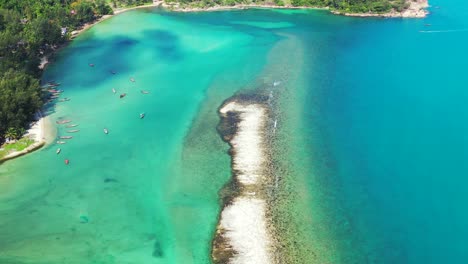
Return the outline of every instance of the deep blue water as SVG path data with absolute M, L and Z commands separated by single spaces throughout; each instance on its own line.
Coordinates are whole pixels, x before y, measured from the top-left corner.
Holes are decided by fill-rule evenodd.
M 311 93 L 309 99 L 310 105 L 319 106 L 317 122 L 315 110 L 311 110 L 308 117 L 314 128 L 322 131 L 325 149 L 319 151 L 325 152 L 332 165 L 327 167 L 327 176 L 333 178 L 342 210 L 342 217 L 346 218 L 362 253 L 366 255 L 368 263 L 468 263 L 468 205 L 468 122 L 468 90 L 467 58 L 468 30 L 468 3 L 464 1 L 450 0 L 446 1 L 431 1 L 430 15 L 425 20 L 376 19 L 351 21 L 346 28 L 331 37 L 335 40 L 328 53 L 319 57 L 324 63 L 322 69 L 308 72 L 311 87 L 318 87 L 318 91 Z M 423 33 L 419 30 L 440 32 Z

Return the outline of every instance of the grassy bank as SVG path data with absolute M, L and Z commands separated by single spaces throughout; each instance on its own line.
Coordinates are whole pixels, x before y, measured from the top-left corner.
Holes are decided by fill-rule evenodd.
M 13 143 L 8 144 L 4 144 L 0 149 L 0 160 L 2 159 L 11 153 L 15 152 L 22 151 L 27 148 L 33 144 L 34 144 L 34 140 L 28 137 L 25 137 Z

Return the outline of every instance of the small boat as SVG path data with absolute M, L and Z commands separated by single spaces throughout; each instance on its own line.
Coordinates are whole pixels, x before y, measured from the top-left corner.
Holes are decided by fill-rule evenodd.
M 70 98 L 62 98 L 64 99 L 59 99 L 59 102 L 63 102 L 70 101 Z
M 111 69 L 111 74 L 116 74 L 116 71 L 112 70 Z
M 66 142 L 64 141 L 58 141 L 55 143 L 60 144 L 66 144 Z
M 145 117 L 145 113 L 141 113 L 140 115 L 140 119 L 143 119 Z
M 120 98 L 122 98 L 126 96 L 126 93 L 124 93 L 120 95 Z
M 68 133 L 75 133 L 80 131 L 76 129 L 74 130 L 67 130 Z
M 280 81 L 276 81 L 273 83 L 273 87 L 274 85 L 275 87 L 279 85 L 280 83 Z
M 63 139 L 70 139 L 74 137 L 72 136 L 61 136 L 58 138 Z
M 146 90 L 141 90 L 141 93 L 144 94 L 149 94 L 150 92 Z
M 64 159 L 66 160 L 64 161 L 67 166 L 69 164 L 69 160 L 68 159 Z
M 49 81 L 48 83 L 47 81 L 47 85 L 51 87 L 55 87 L 60 86 L 60 83 L 58 83 L 53 81 Z
M 115 88 L 112 88 L 112 91 L 115 95 L 116 91 Z
M 132 76 L 130 79 L 131 82 L 135 82 L 135 80 Z
M 109 133 L 108 129 L 104 128 L 104 133 L 107 134 Z
M 67 125 L 66 128 L 72 128 L 78 126 L 78 124 L 70 124 L 72 125 Z
M 61 148 L 59 148 L 56 150 L 56 154 L 59 154 L 61 152 Z
M 424 24 L 424 26 L 428 27 L 432 25 L 430 24 Z
M 90 67 L 94 67 L 95 65 L 92 63 L 89 64 Z
M 59 120 L 55 122 L 58 124 L 62 124 L 69 123 L 72 121 L 70 120 Z

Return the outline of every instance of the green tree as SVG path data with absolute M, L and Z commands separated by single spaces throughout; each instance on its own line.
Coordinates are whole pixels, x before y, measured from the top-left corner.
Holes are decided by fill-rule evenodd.
M 23 72 L 18 72 L 10 69 L 1 76 L 0 81 L 0 137 L 10 128 L 20 131 L 25 128 L 32 119 L 34 115 L 42 106 L 43 102 L 41 98 L 41 92 L 38 80 Z
M 112 14 L 113 12 L 111 7 L 103 0 L 96 0 L 96 11 L 98 15 L 105 15 Z
M 38 18 L 27 24 L 24 30 L 24 38 L 28 45 L 29 49 L 31 53 L 38 53 L 44 51 L 50 50 L 51 46 L 59 44 L 63 41 L 60 28 L 58 24 L 54 23 L 46 18 Z

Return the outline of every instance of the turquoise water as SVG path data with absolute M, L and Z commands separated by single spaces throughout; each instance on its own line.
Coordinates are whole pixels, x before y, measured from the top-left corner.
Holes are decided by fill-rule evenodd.
M 378 19 L 359 19 L 333 16 L 324 11 L 258 10 L 185 14 L 143 10 L 128 12 L 105 21 L 83 34 L 59 54 L 56 62 L 46 70 L 44 81 L 55 79 L 70 101 L 56 104 L 51 110 L 51 120 L 72 119 L 80 131 L 63 146 L 51 145 L 33 154 L 0 165 L 0 263 L 209 263 L 212 238 L 220 208 L 219 191 L 230 178 L 230 159 L 227 146 L 216 133 L 217 109 L 224 100 L 239 92 L 273 90 L 279 123 L 276 141 L 278 172 L 283 177 L 278 190 L 277 219 L 286 242 L 280 251 L 299 263 L 464 263 L 468 261 L 465 195 L 468 149 L 466 100 L 465 47 L 468 39 L 467 4 L 458 0 L 432 3 L 433 14 L 424 20 Z M 57 126 L 59 136 L 68 134 L 63 125 Z M 270 88 L 274 80 L 282 81 L 278 88 Z M 62 147 L 62 153 L 55 155 L 56 147 Z M 147 113 L 144 119 L 138 118 L 141 112 Z M 122 92 L 128 95 L 122 99 L 117 98 Z M 67 167 L 63 159 L 71 160 Z
M 355 241 L 367 255 L 367 260 L 372 263 L 466 263 L 468 259 L 466 240 L 468 215 L 466 211 L 466 190 L 468 168 L 466 164 L 468 145 L 467 137 L 468 127 L 465 121 L 468 115 L 465 105 L 468 95 L 464 88 L 468 80 L 464 70 L 465 43 L 468 39 L 466 16 L 468 9 L 466 2 L 458 1 L 431 1 L 432 5 L 440 8 L 431 8 L 432 14 L 425 20 L 382 20 L 358 21 L 340 37 L 332 53 L 335 60 L 328 63 L 329 79 L 311 77 L 314 83 L 324 87 L 320 93 L 320 118 L 331 157 L 332 167 L 329 171 L 340 185 L 340 192 L 337 196 L 346 214 L 346 222 L 356 235 Z M 420 30 L 443 32 L 419 33 Z M 318 99 L 310 97 L 311 102 Z M 426 22 L 432 26 L 425 27 Z

